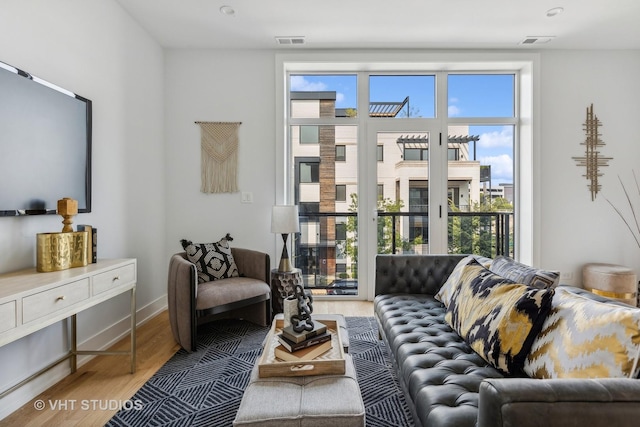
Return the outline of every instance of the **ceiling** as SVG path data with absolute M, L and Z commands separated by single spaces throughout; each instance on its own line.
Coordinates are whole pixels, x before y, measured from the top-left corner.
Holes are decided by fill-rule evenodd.
M 304 36 L 304 45 L 287 45 L 286 49 L 367 49 L 371 48 L 486 49 L 640 49 L 640 0 L 358 0 L 115 0 L 165 48 L 273 49 L 286 47 L 276 43 L 276 36 Z M 546 43 L 518 44 L 529 36 L 554 36 Z M 562 7 L 564 12 L 552 17 L 547 17 L 547 10 Z M 225 15 L 219 10 L 223 6 L 230 6 L 235 13 Z

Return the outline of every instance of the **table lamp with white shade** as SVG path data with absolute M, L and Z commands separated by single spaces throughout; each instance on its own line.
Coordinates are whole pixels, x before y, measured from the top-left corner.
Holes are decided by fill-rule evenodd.
M 287 247 L 287 238 L 290 233 L 296 233 L 300 230 L 299 225 L 298 206 L 294 205 L 274 205 L 272 211 L 271 233 L 280 233 L 283 239 L 283 249 L 278 271 L 281 272 L 288 272 L 293 270 L 289 258 Z

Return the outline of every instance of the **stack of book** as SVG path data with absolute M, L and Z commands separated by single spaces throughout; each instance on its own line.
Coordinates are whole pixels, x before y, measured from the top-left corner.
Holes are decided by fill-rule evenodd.
M 312 360 L 328 351 L 332 348 L 331 333 L 324 324 L 314 321 L 314 329 L 310 331 L 295 332 L 291 326 L 285 327 L 277 337 L 280 344 L 274 350 L 275 357 L 284 361 L 305 361 Z

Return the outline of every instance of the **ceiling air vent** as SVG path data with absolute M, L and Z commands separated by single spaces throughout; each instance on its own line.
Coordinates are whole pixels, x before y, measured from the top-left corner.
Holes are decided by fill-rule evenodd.
M 277 35 L 276 40 L 279 45 L 300 45 L 305 44 L 305 40 L 304 36 L 278 36 Z
M 556 36 L 528 36 L 518 44 L 523 45 L 542 44 L 547 43 L 552 40 Z

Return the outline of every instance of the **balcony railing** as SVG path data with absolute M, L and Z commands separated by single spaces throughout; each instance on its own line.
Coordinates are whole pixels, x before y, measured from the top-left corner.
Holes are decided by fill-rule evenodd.
M 357 257 L 358 253 L 357 214 L 353 212 L 340 213 L 300 213 L 301 234 L 295 236 L 293 249 L 295 266 L 302 269 L 306 286 L 320 290 L 325 290 L 327 294 L 350 295 L 357 293 Z M 489 257 L 500 255 L 513 256 L 513 212 L 448 212 L 448 253 L 472 253 Z M 428 215 L 423 212 L 378 212 L 378 226 L 377 237 L 378 253 L 429 253 L 428 230 Z

